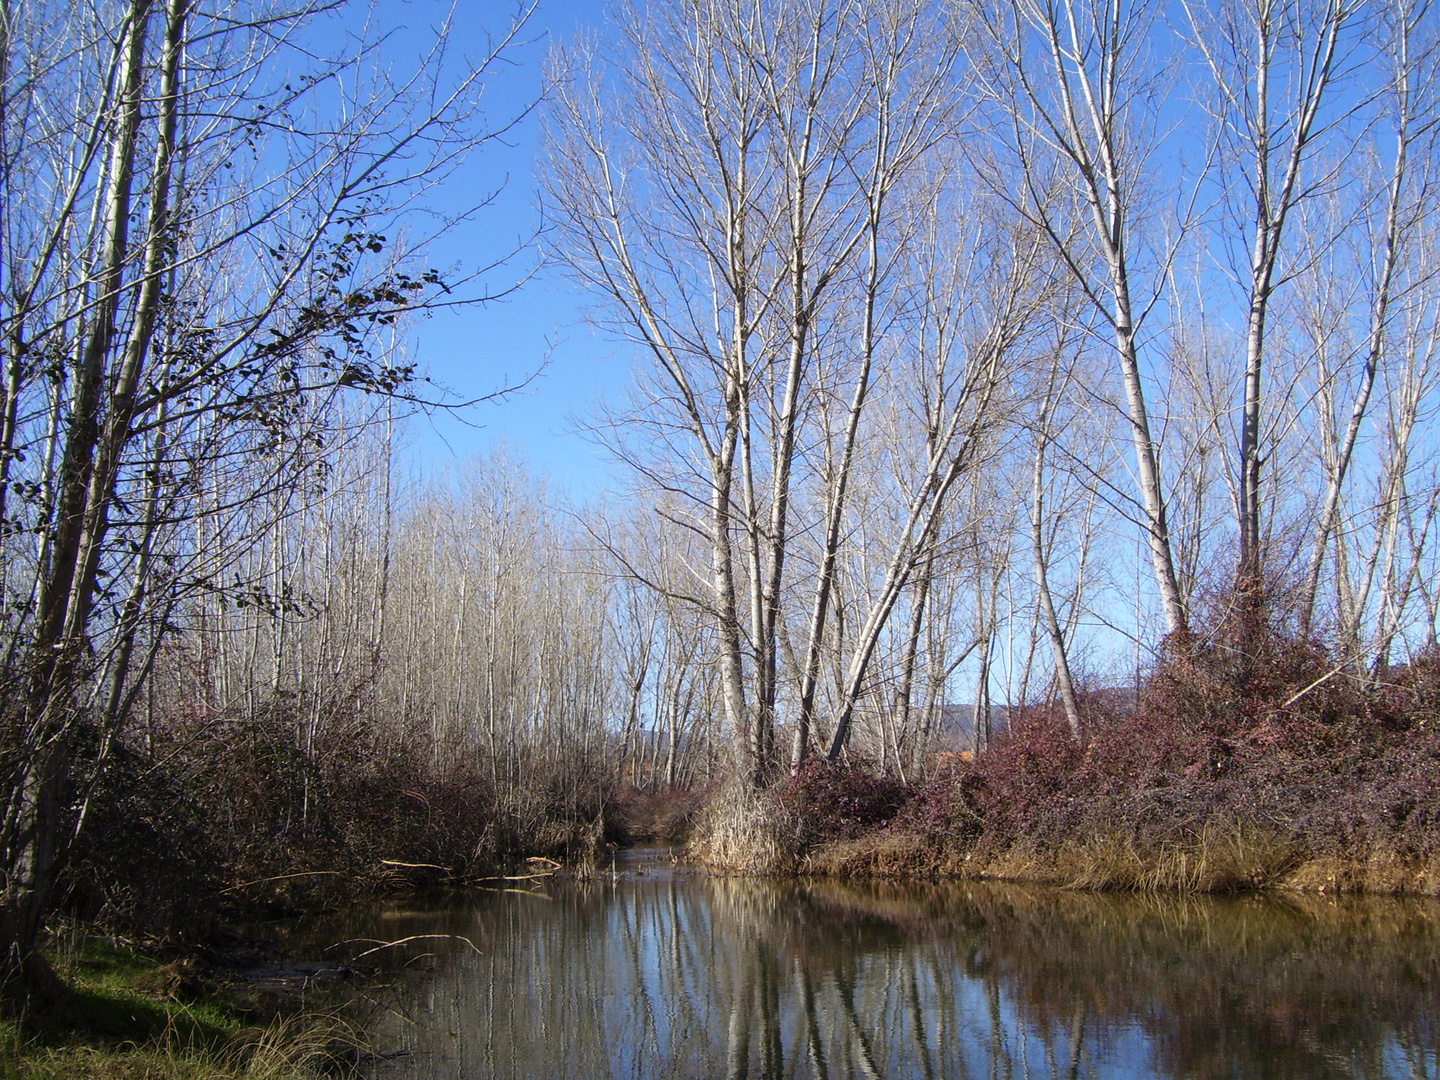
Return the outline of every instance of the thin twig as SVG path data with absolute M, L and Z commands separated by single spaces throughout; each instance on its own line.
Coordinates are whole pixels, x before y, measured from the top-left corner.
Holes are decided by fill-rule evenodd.
M 221 894 L 227 893 L 256 885 L 291 879 L 313 876 L 331 875 L 336 876 L 344 876 L 342 871 L 311 871 L 309 872 L 298 872 L 259 879 L 234 885 L 220 890 Z
M 1318 678 L 1286 700 L 1281 707 L 1282 710 L 1288 708 L 1300 699 L 1336 675 L 1341 673 L 1352 664 L 1359 654 L 1354 657 L 1348 658 L 1322 676 Z

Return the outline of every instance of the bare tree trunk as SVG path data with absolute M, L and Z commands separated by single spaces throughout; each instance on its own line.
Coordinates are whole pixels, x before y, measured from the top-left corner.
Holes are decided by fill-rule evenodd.
M 749 712 L 746 703 L 741 626 L 737 605 L 730 539 L 731 473 L 738 434 L 735 421 L 727 423 L 718 453 L 711 463 L 711 542 L 713 598 L 717 614 L 717 630 L 721 653 L 720 661 L 722 694 L 726 717 L 739 757 L 738 765 L 743 776 L 757 783 L 763 766 L 754 756 Z
M 1272 177 L 1272 147 L 1278 134 L 1271 129 L 1271 76 L 1277 63 L 1281 20 L 1286 17 L 1276 0 L 1262 0 L 1253 15 L 1258 54 L 1254 59 L 1253 104 L 1243 119 L 1251 125 L 1247 142 L 1254 155 L 1254 233 L 1250 248 L 1251 258 L 1239 462 L 1239 548 L 1236 589 L 1244 604 L 1260 604 L 1264 589 L 1261 480 L 1261 417 L 1265 388 L 1266 323 L 1275 287 L 1276 269 L 1287 218 L 1302 196 L 1300 175 L 1321 103 L 1325 98 L 1335 60 L 1338 37 L 1352 11 L 1343 0 L 1329 0 L 1313 54 L 1296 56 L 1305 80 L 1295 115 L 1288 120 L 1290 145 L 1278 184 Z M 1253 610 L 1241 614 L 1247 624 L 1257 616 Z M 1221 81 L 1225 81 L 1212 54 L 1211 63 Z
M 900 736 L 899 741 L 907 747 L 913 746 L 912 737 L 913 699 L 920 640 L 925 627 L 927 610 L 935 569 L 934 537 L 924 542 L 925 556 L 917 574 L 911 602 L 912 606 L 911 615 L 904 639 L 901 667 L 895 698 L 895 708 Z M 913 766 L 913 749 L 909 757 Z M 897 746 L 897 761 L 900 752 Z
M 1040 421 L 1033 461 L 1031 511 L 1031 538 L 1037 591 L 1043 624 L 1051 642 L 1056 677 L 1071 734 L 1078 741 L 1082 736 L 1079 707 L 1068 658 L 1064 635 L 1055 608 L 1049 583 L 1049 562 L 1044 535 L 1045 453 L 1048 440 L 1049 409 L 1047 404 Z M 1052 367 L 1052 390 L 1055 371 Z
M 71 758 L 78 733 L 71 719 L 76 672 L 82 662 L 93 580 L 85 580 L 82 561 L 88 539 L 96 543 L 101 507 L 89 502 L 95 482 L 105 364 L 115 332 L 128 239 L 137 137 L 141 119 L 144 50 L 151 12 L 151 0 L 134 0 L 121 41 L 115 131 L 111 151 L 111 185 L 107 194 L 106 237 L 97 300 L 69 414 L 57 509 L 55 539 L 38 598 L 33 671 L 30 676 L 23 725 L 34 751 L 12 798 L 15 809 L 5 831 L 7 879 L 0 893 L 0 989 L 6 996 L 53 995 L 57 982 L 38 950 L 38 938 L 55 875 L 64 856 L 65 813 L 70 795 Z
M 1152 431 L 1137 340 L 1140 328 L 1134 293 L 1132 215 L 1145 149 L 1130 126 L 1142 91 L 1125 78 L 1134 70 L 1137 43 L 1151 19 L 1143 10 L 1126 10 L 1122 4 L 1061 0 L 1050 6 L 1011 6 L 1012 23 L 997 21 L 992 26 L 993 39 L 1016 85 L 1016 100 L 1025 102 L 1035 115 L 1024 122 L 1055 148 L 1070 169 L 1091 221 L 1090 234 L 1104 265 L 1103 281 L 1088 269 L 1089 260 L 1068 226 L 1057 220 L 1048 206 L 1047 180 L 1023 143 L 1019 148 L 1025 194 L 1015 204 L 1050 236 L 1062 260 L 1113 331 L 1134 451 L 1144 530 L 1168 633 L 1182 635 L 1187 632 L 1187 613 L 1175 568 L 1159 453 Z M 1047 58 L 1043 70 L 1031 71 L 1024 43 L 1031 31 L 1040 37 Z M 1174 251 L 1165 253 L 1158 271 L 1162 277 Z

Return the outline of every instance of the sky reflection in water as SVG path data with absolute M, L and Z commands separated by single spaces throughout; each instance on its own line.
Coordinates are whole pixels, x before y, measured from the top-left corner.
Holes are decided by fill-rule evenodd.
M 778 883 L 679 874 L 642 856 L 625 872 L 586 883 L 555 883 L 534 896 L 505 891 L 429 909 L 410 905 L 361 911 L 331 933 L 393 940 L 412 934 L 462 934 L 480 948 L 434 939 L 410 946 L 410 970 L 382 997 L 373 1020 L 379 1048 L 393 1053 L 375 1072 L 388 1080 L 419 1078 L 883 1078 L 1222 1077 L 1231 1078 L 1436 1077 L 1440 976 L 1440 908 L 1431 903 L 1373 899 L 1116 897 L 997 885 L 890 886 Z

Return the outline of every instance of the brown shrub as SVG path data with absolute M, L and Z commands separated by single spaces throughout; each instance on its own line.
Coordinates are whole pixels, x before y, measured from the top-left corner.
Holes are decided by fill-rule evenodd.
M 606 806 L 606 837 L 613 842 L 624 845 L 642 842 L 669 844 L 682 844 L 687 841 L 700 811 L 705 804 L 707 793 L 670 787 L 647 791 L 628 786 L 613 792 Z
M 795 871 L 804 852 L 795 834 L 793 819 L 780 805 L 775 792 L 757 792 L 745 781 L 733 779 L 718 788 L 699 815 L 686 851 L 690 858 L 718 870 L 732 873 L 766 875 L 789 874 Z
M 392 736 L 383 736 L 361 716 L 327 718 L 323 736 L 306 749 L 299 741 L 301 726 L 283 701 L 253 716 L 224 720 L 177 717 L 158 729 L 147 752 L 122 742 L 88 804 L 87 820 L 61 888 L 71 913 L 140 936 L 168 939 L 209 935 L 223 917 L 262 906 L 278 912 L 327 903 L 367 890 L 460 881 L 490 874 L 507 861 L 536 854 L 566 859 L 592 857 L 598 843 L 606 783 L 602 764 L 530 773 L 522 791 L 495 792 L 487 776 L 486 762 L 472 757 L 465 767 L 436 768 L 424 752 Z

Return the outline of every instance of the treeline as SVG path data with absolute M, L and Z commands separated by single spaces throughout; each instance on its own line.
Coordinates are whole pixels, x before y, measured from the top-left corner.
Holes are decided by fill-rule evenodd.
M 216 899 L 203 886 L 252 902 L 350 893 L 358 881 L 372 886 L 459 881 L 495 872 L 511 856 L 593 857 L 601 838 L 617 743 L 611 722 L 624 706 L 612 633 L 615 588 L 569 520 L 548 506 L 544 486 L 507 458 L 476 463 L 461 476 L 426 482 L 401 478 L 393 450 L 393 426 L 382 414 L 342 430 L 304 482 L 279 493 L 247 530 L 251 543 L 224 568 L 248 585 L 244 599 L 204 592 L 179 607 L 96 796 L 70 881 L 69 903 L 83 916 L 181 933 L 206 929 L 194 915 Z
M 545 178 L 563 257 L 598 297 L 597 319 L 636 348 L 641 391 L 602 428 L 695 568 L 682 583 L 655 583 L 704 609 L 715 634 L 726 721 L 751 777 L 762 785 L 815 749 L 838 761 L 863 722 L 873 757 L 893 763 L 919 712 L 964 684 L 987 716 L 991 701 L 1059 700 L 1077 738 L 1083 684 L 1128 682 L 1152 663 L 1161 639 L 1203 641 L 1233 630 L 1241 668 L 1268 624 L 1327 637 L 1345 671 L 1368 680 L 1435 642 L 1435 445 L 1424 420 L 1435 406 L 1436 15 L 1424 4 L 1238 3 L 1173 11 L 1156 4 L 815 3 L 619 6 L 608 35 L 557 51 Z M 774 742 L 782 721 L 794 738 L 784 752 Z
M 1435 852 L 1435 793 L 1424 779 L 1436 638 L 1436 319 L 1437 13 L 1426 3 L 1227 3 L 1175 8 L 1146 3 L 716 2 L 615 5 L 607 32 L 555 50 L 543 180 L 560 258 L 596 298 L 596 321 L 635 349 L 638 391 L 597 427 L 653 511 L 653 541 L 612 544 L 633 577 L 704 614 L 741 789 L 709 815 L 701 850 L 725 866 L 813 867 L 814 823 L 793 809 L 848 804 L 868 827 L 912 814 L 949 823 L 933 837 L 964 851 L 1031 847 L 1041 870 L 1065 847 L 1116 845 L 1139 860 L 1131 884 L 1186 877 L 1151 873 L 1147 860 L 1172 845 L 1202 860 L 1208 830 L 1255 826 L 1298 859 L 1324 848 L 1422 862 Z M 973 702 L 980 750 L 1007 717 L 1013 732 L 956 773 L 935 800 L 915 790 L 940 765 L 932 735 L 954 701 Z M 863 774 L 838 778 L 807 763 L 812 754 Z M 662 570 L 650 552 L 681 552 L 682 571 Z

